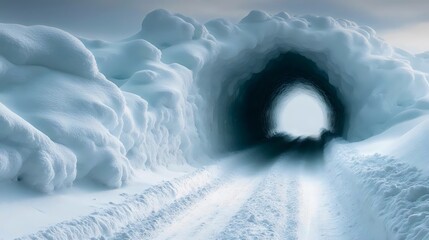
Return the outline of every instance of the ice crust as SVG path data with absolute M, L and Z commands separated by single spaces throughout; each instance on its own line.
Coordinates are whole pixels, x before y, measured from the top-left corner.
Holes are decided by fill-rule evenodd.
M 378 37 L 372 29 L 346 20 L 314 16 L 291 16 L 284 12 L 273 16 L 254 10 L 237 25 L 221 18 L 202 24 L 188 17 L 163 10 L 156 10 L 145 17 L 140 32 L 122 41 L 110 42 L 99 40 L 79 39 L 61 30 L 43 26 L 0 24 L 0 179 L 15 179 L 42 191 L 50 191 L 73 184 L 76 179 L 88 177 L 111 187 L 118 187 L 130 180 L 134 169 L 181 164 L 196 164 L 206 161 L 206 153 L 218 144 L 217 139 L 221 134 L 219 127 L 222 117 L 217 110 L 220 93 L 229 92 L 231 99 L 238 87 L 253 74 L 262 70 L 267 62 L 281 53 L 293 51 L 313 60 L 329 77 L 330 84 L 336 88 L 348 112 L 349 117 L 345 139 L 353 141 L 363 140 L 378 134 L 403 121 L 427 115 L 429 107 L 429 62 L 426 54 L 413 55 L 391 46 Z

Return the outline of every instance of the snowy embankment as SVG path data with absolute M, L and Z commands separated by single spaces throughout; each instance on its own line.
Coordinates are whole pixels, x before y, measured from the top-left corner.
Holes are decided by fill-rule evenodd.
M 219 19 L 202 24 L 190 18 L 160 9 L 147 15 L 143 22 L 141 32 L 119 42 L 79 39 L 61 30 L 43 26 L 0 24 L 0 180 L 6 182 L 15 181 L 44 192 L 63 189 L 81 180 L 91 179 L 110 187 L 119 187 L 130 181 L 138 170 L 189 165 L 198 166 L 210 162 L 209 156 L 219 150 L 227 133 L 221 131 L 225 113 L 222 98 L 234 98 L 248 78 L 264 69 L 268 61 L 285 52 L 294 52 L 314 62 L 328 77 L 330 85 L 335 89 L 347 112 L 343 144 L 332 143 L 325 162 L 333 175 L 351 182 L 371 206 L 375 217 L 382 219 L 389 234 L 394 238 L 423 239 L 428 236 L 429 213 L 427 209 L 429 167 L 428 162 L 429 110 L 429 54 L 413 55 L 391 46 L 378 37 L 372 29 L 346 20 L 314 16 L 291 16 L 283 12 L 273 16 L 257 11 L 252 12 L 237 24 Z M 55 226 L 40 234 L 53 234 L 59 231 L 65 237 L 94 236 L 122 234 L 131 236 L 135 233 L 121 228 L 128 224 L 136 224 L 132 219 L 138 218 L 159 219 L 171 215 L 168 208 L 153 206 L 165 212 L 150 212 L 152 202 L 144 200 L 149 196 L 154 201 L 163 201 L 168 206 L 188 192 L 195 201 L 220 187 L 228 178 L 211 179 L 207 174 L 204 179 L 186 184 L 189 189 L 169 188 L 174 181 L 150 189 L 135 198 L 125 203 L 87 217 L 88 225 L 81 225 L 73 221 Z M 240 217 L 247 216 L 246 206 L 251 207 L 257 199 L 251 198 L 232 220 L 241 225 Z M 276 192 L 278 186 L 270 184 L 270 178 L 263 180 L 268 186 L 266 191 Z M 185 199 L 172 207 L 184 210 L 190 202 Z M 129 213 L 117 216 L 124 222 L 110 222 L 117 211 Z M 265 226 L 270 229 L 278 226 L 269 221 Z M 377 152 L 394 157 L 370 155 Z M 231 232 L 226 222 L 224 234 Z M 269 199 L 273 204 L 284 199 Z M 102 224 L 93 221 L 104 218 Z M 205 169 L 194 174 L 203 174 Z M 130 225 L 130 229 L 139 229 Z
M 337 183 L 338 190 L 345 194 L 350 191 L 354 192 L 352 197 L 360 198 L 367 207 L 367 209 L 375 213 L 374 217 L 378 218 L 382 221 L 388 235 L 388 239 L 429 239 L 429 174 L 420 170 L 406 162 L 386 156 L 375 154 L 364 155 L 349 147 L 347 144 L 336 143 L 331 145 L 327 154 L 332 160 L 327 162 L 332 166 L 328 167 L 333 177 L 338 178 L 337 182 L 347 183 L 346 185 Z
M 154 213 L 161 214 L 158 212 L 167 211 L 163 208 L 175 207 L 180 207 L 180 200 L 182 199 L 183 204 L 191 204 L 190 199 L 203 197 L 206 192 L 220 184 L 220 181 L 227 181 L 226 177 L 216 172 L 216 166 L 208 169 L 202 169 L 180 178 L 157 185 L 146 190 L 141 193 L 128 198 L 123 202 L 119 204 L 112 204 L 108 207 L 84 217 L 61 223 L 30 237 L 32 238 L 43 239 L 49 238 L 62 239 L 77 239 L 109 236 L 130 224 L 142 219 L 149 218 L 149 220 L 144 222 L 144 226 L 141 231 L 147 230 L 147 228 L 156 228 L 157 221 L 150 222 L 150 219 Z

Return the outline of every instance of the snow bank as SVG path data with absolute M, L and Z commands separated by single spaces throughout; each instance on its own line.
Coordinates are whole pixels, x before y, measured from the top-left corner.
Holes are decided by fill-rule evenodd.
M 12 24 L 0 24 L 0 54 L 11 63 L 18 65 L 32 65 L 39 66 L 88 78 L 94 78 L 98 72 L 94 57 L 83 45 L 80 41 L 71 35 L 63 31 L 54 28 L 43 26 L 38 26 L 28 27 Z
M 354 191 L 355 196 L 360 196 L 371 211 L 367 211 L 376 213 L 375 218 L 381 218 L 386 228 L 389 239 L 427 239 L 429 236 L 429 230 L 428 226 L 429 220 L 429 188 L 428 184 L 429 179 L 428 175 L 423 174 L 422 171 L 405 162 L 400 161 L 396 159 L 378 154 L 364 155 L 358 153 L 343 143 L 334 143 L 330 145 L 326 154 L 328 160 L 328 167 L 340 185 L 337 189 L 341 192 Z M 346 187 L 343 183 L 345 182 L 349 183 Z M 349 189 L 341 189 L 345 187 Z
M 204 197 L 207 193 L 228 181 L 227 174 L 220 174 L 220 166 L 211 166 L 209 167 L 200 169 L 189 174 L 151 187 L 138 194 L 130 195 L 126 195 L 126 200 L 118 204 L 110 203 L 98 211 L 72 220 L 62 222 L 28 236 L 21 237 L 20 239 L 83 239 L 102 238 L 107 236 L 112 239 L 133 239 L 132 232 L 124 235 L 115 235 L 117 232 L 124 231 L 134 224 L 143 224 L 134 230 L 137 231 L 145 231 L 157 229 L 162 222 L 157 219 L 150 221 L 150 219 L 156 217 L 170 211 L 179 212 L 180 208 L 184 208 L 192 203 L 196 200 Z M 164 216 L 166 221 L 174 219 L 172 216 Z M 143 221 L 146 217 L 149 221 Z
M 1 38 L 0 65 L 0 93 L 2 130 L 0 141 L 0 178 L 22 181 L 43 191 L 51 191 L 57 188 L 71 185 L 75 179 L 88 176 L 110 187 L 118 187 L 130 179 L 134 168 L 183 163 L 189 134 L 181 136 L 181 130 L 185 129 L 185 108 L 177 105 L 185 105 L 183 97 L 186 91 L 184 82 L 177 83 L 175 88 L 171 83 L 175 80 L 169 77 L 179 75 L 180 66 L 165 67 L 161 66 L 152 70 L 146 69 L 135 75 L 135 81 L 129 81 L 124 88 L 130 87 L 139 90 L 138 85 L 146 87 L 140 93 L 145 99 L 129 92 L 122 91 L 102 74 L 98 70 L 93 54 L 76 38 L 59 30 L 45 27 L 27 27 L 12 25 L 1 25 L 0 34 L 7 37 Z M 123 52 L 132 62 L 143 55 L 150 60 L 156 60 L 156 48 L 139 40 L 123 46 L 133 49 Z M 156 76 L 164 81 L 151 84 L 145 76 L 153 76 L 156 82 Z M 129 54 L 138 48 L 143 53 Z
M 219 19 L 210 21 L 203 25 L 190 18 L 163 10 L 156 10 L 145 17 L 140 32 L 129 38 L 118 42 L 78 39 L 58 29 L 39 26 L 28 27 L 5 24 L 0 25 L 0 118 L 2 129 L 0 136 L 0 179 L 17 179 L 44 191 L 48 191 L 72 184 L 77 179 L 87 176 L 111 187 L 119 187 L 131 178 L 133 169 L 201 162 L 206 152 L 220 144 L 215 140 L 225 133 L 219 130 L 224 116 L 218 110 L 226 107 L 219 103 L 220 98 L 234 98 L 241 84 L 253 74 L 262 70 L 268 61 L 282 53 L 290 51 L 303 55 L 316 63 L 328 75 L 330 84 L 335 87 L 348 112 L 346 135 L 347 140 L 362 140 L 380 133 L 398 123 L 427 114 L 429 107 L 429 62 L 424 55 L 414 56 L 392 47 L 376 36 L 373 30 L 345 20 L 314 16 L 293 16 L 283 13 L 273 16 L 254 10 L 238 24 Z

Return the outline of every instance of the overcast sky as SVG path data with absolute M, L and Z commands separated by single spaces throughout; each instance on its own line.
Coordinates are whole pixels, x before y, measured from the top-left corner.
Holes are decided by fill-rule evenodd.
M 293 14 L 305 14 L 326 15 L 353 20 L 363 25 L 371 26 L 384 38 L 396 45 L 415 53 L 429 50 L 429 0 L 307 0 L 171 0 L 0 0 L 0 22 L 17 23 L 28 25 L 42 24 L 61 28 L 80 36 L 113 40 L 128 36 L 138 31 L 144 15 L 155 9 L 163 8 L 190 16 L 200 21 L 204 22 L 210 19 L 222 17 L 233 21 L 237 21 L 244 17 L 250 10 L 259 9 L 273 14 L 283 11 Z

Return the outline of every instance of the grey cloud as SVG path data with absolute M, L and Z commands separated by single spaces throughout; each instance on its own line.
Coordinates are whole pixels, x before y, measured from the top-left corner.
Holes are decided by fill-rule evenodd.
M 69 0 L 0 0 L 0 22 L 11 22 L 29 25 L 40 24 L 58 27 L 82 36 L 98 38 L 118 39 L 132 34 L 138 31 L 144 15 L 157 8 L 164 8 L 190 16 L 202 21 L 220 17 L 227 18 L 236 22 L 246 15 L 250 10 L 259 9 L 272 13 L 284 11 L 294 14 L 307 14 L 328 15 L 338 18 L 346 18 L 380 29 L 386 29 L 414 23 L 429 20 L 429 14 L 424 14 L 429 8 L 429 1 L 421 0 L 408 1 L 390 0 L 363 0 L 357 1 L 327 0 L 323 1 L 317 0 L 222 0 L 213 1 L 201 0 Z

